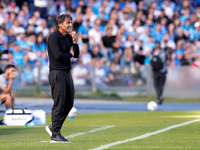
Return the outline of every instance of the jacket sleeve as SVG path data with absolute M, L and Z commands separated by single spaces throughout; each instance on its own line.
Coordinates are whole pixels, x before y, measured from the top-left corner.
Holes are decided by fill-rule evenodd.
M 56 36 L 52 35 L 50 35 L 48 39 L 48 44 L 52 54 L 53 54 L 53 56 L 55 60 L 59 60 L 64 61 L 72 57 L 72 54 L 70 53 L 63 53 L 60 49 L 59 45 L 59 41 L 57 40 Z
M 78 44 L 73 44 L 74 58 L 78 58 L 80 53 Z

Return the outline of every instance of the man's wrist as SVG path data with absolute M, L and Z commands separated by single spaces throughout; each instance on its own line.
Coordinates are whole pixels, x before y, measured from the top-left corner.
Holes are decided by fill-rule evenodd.
M 71 58 L 75 56 L 71 53 L 69 54 L 71 54 Z

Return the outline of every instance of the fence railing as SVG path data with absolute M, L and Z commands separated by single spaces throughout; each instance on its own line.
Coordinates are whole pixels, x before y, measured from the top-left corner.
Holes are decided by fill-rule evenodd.
M 118 95 L 123 97 L 130 96 L 138 96 L 152 94 L 150 95 L 155 95 L 152 76 L 151 68 L 146 66 L 142 68 L 136 68 L 133 66 L 129 67 L 119 67 L 117 72 L 112 72 L 116 79 L 109 82 L 103 82 L 102 80 L 102 85 L 95 82 L 97 77 L 94 67 L 92 67 L 89 80 L 90 80 L 89 84 L 81 86 L 82 85 L 75 85 L 76 94 L 85 95 L 89 94 L 96 91 L 99 91 L 103 93 L 108 94 L 114 93 Z M 200 98 L 200 68 L 193 67 L 189 66 L 182 66 L 180 67 L 168 67 L 168 71 L 166 83 L 164 90 L 164 96 L 174 98 Z M 48 72 L 41 74 L 44 70 L 44 68 L 38 67 L 38 71 L 34 71 L 39 75 L 33 75 L 37 77 L 33 79 L 35 81 L 30 83 L 25 83 L 23 78 L 22 71 L 19 73 L 14 81 L 13 90 L 17 95 L 22 95 L 26 96 L 33 94 L 33 93 L 38 94 L 46 94 L 50 95 L 50 86 L 48 82 Z

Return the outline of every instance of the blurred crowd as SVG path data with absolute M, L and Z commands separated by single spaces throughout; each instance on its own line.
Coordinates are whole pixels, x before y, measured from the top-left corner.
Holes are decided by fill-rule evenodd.
M 150 64 L 150 56 L 153 49 L 158 45 L 166 52 L 168 61 L 170 60 L 169 66 L 181 66 L 186 65 L 191 66 L 200 67 L 200 0 L 50 0 L 0 0 L 0 44 L 1 51 L 8 50 L 8 54 L 2 54 L 1 59 L 1 67 L 11 63 L 17 65 L 19 77 L 17 81 L 16 85 L 31 85 L 39 81 L 44 85 L 48 85 L 48 55 L 46 51 L 46 40 L 49 34 L 55 30 L 55 20 L 56 16 L 62 13 L 66 13 L 71 15 L 73 19 L 73 28 L 78 34 L 78 39 L 81 55 L 78 60 L 72 59 L 73 66 L 72 73 L 75 85 L 90 85 L 93 79 L 98 86 L 114 85 L 118 84 L 132 86 L 133 82 L 131 77 L 126 75 L 127 70 L 121 68 L 130 68 L 132 74 L 139 76 L 141 83 L 145 82 L 140 71 Z

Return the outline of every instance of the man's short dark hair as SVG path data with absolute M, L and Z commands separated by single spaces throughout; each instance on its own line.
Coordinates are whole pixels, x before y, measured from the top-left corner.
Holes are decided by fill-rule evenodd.
M 63 23 L 65 20 L 65 18 L 70 18 L 68 19 L 72 20 L 72 17 L 68 14 L 60 14 L 62 15 L 58 15 L 56 18 L 56 29 L 59 29 L 59 25 L 57 24 Z
M 15 65 L 11 64 L 10 64 L 6 66 L 4 70 L 4 74 L 6 70 L 11 68 L 13 68 L 11 67 L 16 68 Z

